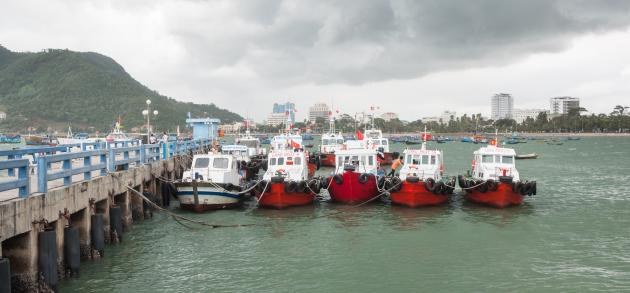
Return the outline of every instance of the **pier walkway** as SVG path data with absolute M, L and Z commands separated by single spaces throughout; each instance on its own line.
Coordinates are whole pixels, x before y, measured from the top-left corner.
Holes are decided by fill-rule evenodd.
M 189 140 L 156 144 L 142 144 L 138 141 L 107 143 L 100 142 L 48 147 L 30 147 L 0 151 L 0 284 L 6 284 L 8 278 L 13 292 L 27 292 L 44 285 L 54 289 L 58 281 L 57 275 L 63 277 L 69 266 L 69 258 L 73 255 L 82 259 L 92 258 L 102 253 L 103 242 L 122 240 L 123 232 L 129 230 L 133 221 L 143 219 L 147 214 L 142 199 L 129 192 L 128 187 L 152 194 L 161 203 L 162 183 L 159 178 L 175 179 L 184 169 L 192 154 L 208 151 L 211 142 L 207 140 Z M 67 248 L 73 245 L 81 251 L 72 255 Z

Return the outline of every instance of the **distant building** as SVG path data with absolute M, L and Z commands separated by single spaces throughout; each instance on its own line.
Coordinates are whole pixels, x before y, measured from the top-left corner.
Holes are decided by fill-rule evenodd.
M 396 113 L 390 112 L 386 112 L 379 117 L 387 122 L 388 122 L 392 120 L 399 119 L 399 117 Z
M 514 109 L 512 115 L 512 119 L 513 119 L 518 123 L 523 123 L 528 117 L 534 119 L 536 119 L 539 114 L 539 113 L 544 112 L 549 113 L 549 111 L 548 110 L 540 109 Z
M 326 121 L 328 118 L 328 114 L 329 116 L 330 109 L 327 104 L 323 103 L 317 103 L 315 104 L 309 108 L 308 119 L 311 122 L 315 122 L 317 118 L 324 118 Z
M 272 113 L 276 114 L 281 113 L 286 114 L 288 111 L 291 119 L 291 121 L 295 121 L 295 104 L 290 102 L 287 102 L 283 104 L 274 103 Z
M 455 120 L 457 116 L 456 112 L 452 111 L 444 111 L 440 117 L 440 123 L 444 124 L 448 124 L 451 120 L 451 119 Z
M 0 111 L 0 120 L 4 120 L 8 117 L 7 116 L 6 112 L 2 111 Z
M 494 95 L 491 99 L 491 117 L 493 120 L 506 119 L 512 119 L 513 103 L 513 97 L 509 94 L 504 93 L 500 93 Z
M 274 126 L 274 127 L 284 123 L 287 121 L 287 117 L 286 113 L 282 112 L 284 113 L 272 113 L 267 117 L 266 124 L 270 126 Z
M 556 97 L 550 98 L 550 114 L 555 115 L 567 114 L 571 108 L 579 108 L 579 98 L 575 97 L 563 96 L 565 97 Z
M 424 123 L 429 123 L 433 122 L 440 123 L 441 119 L 440 117 L 424 117 L 420 120 Z

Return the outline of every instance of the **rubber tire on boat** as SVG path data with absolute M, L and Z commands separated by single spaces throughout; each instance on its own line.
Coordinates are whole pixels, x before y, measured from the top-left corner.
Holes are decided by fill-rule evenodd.
M 263 161 L 262 166 L 261 166 L 264 171 L 267 171 L 268 167 L 268 163 L 267 161 Z
M 518 181 L 519 182 L 513 182 L 512 185 L 512 191 L 515 193 L 519 193 L 520 195 L 522 187 L 522 182 Z
M 330 186 L 332 179 L 333 181 L 332 176 L 326 176 L 324 180 L 320 182 L 320 188 L 322 189 L 326 189 Z
M 436 187 L 436 183 L 434 179 L 432 178 L 428 178 L 424 180 L 424 186 L 426 190 L 430 192 L 434 192 Z
M 536 195 L 537 191 L 537 183 L 536 181 L 532 181 L 533 185 L 532 192 L 533 195 Z
M 498 188 L 498 184 L 492 179 L 488 179 L 486 182 L 486 184 L 488 188 L 489 191 L 496 191 Z
M 232 184 L 231 183 L 227 183 L 226 185 L 225 183 L 224 189 L 227 191 L 231 191 L 233 190 L 235 186 Z
M 305 181 L 299 181 L 297 184 L 297 188 L 296 192 L 300 193 L 304 193 L 308 191 L 307 184 Z
M 339 185 L 341 185 L 343 183 L 343 179 L 342 175 L 338 174 L 337 174 L 335 175 L 334 175 L 332 179 Z
M 521 188 L 521 193 L 523 196 L 527 195 L 531 195 L 532 189 L 533 189 L 533 185 L 529 182 L 526 181 L 523 185 L 522 190 Z
M 466 178 L 462 175 L 458 175 L 457 179 L 459 184 L 460 188 L 468 188 L 467 182 Z
M 275 177 L 271 177 L 271 183 L 283 183 L 284 181 L 284 177 L 278 176 L 273 176 Z
M 359 177 L 358 179 L 359 183 L 364 184 L 366 184 L 368 181 L 370 177 L 370 174 L 366 173 L 362 173 Z
M 476 189 L 481 192 L 484 193 L 486 193 L 488 191 L 488 187 L 487 182 L 481 181 L 477 181 L 475 185 L 478 185 Z
M 316 170 L 320 170 L 321 166 L 321 160 L 319 156 L 317 156 L 316 159 Z
M 449 193 L 449 188 L 446 184 L 445 182 L 441 181 L 440 180 L 441 189 L 440 194 L 445 195 Z
M 408 176 L 407 178 L 406 176 L 406 181 L 410 183 L 416 183 L 420 181 L 420 179 L 418 177 L 414 176 Z
M 355 171 L 355 166 L 353 165 L 345 165 L 344 167 L 344 171 Z
M 437 181 L 439 182 L 436 182 L 433 189 L 433 193 L 436 195 L 441 194 L 444 188 L 445 187 L 443 182 L 441 181 Z
M 290 182 L 285 182 L 284 189 L 285 192 L 288 193 L 293 193 L 297 191 L 297 182 L 293 181 L 288 181 Z
M 385 183 L 385 177 L 380 177 L 379 179 L 378 177 L 377 185 L 379 188 L 383 188 Z
M 511 184 L 513 180 L 513 177 L 511 176 L 499 176 L 499 181 L 503 183 Z
M 309 191 L 310 191 L 316 194 L 319 194 L 321 190 L 320 185 L 318 182 L 319 181 L 312 180 L 308 185 L 310 189 Z
M 398 177 L 393 177 L 392 180 L 392 189 L 391 191 L 397 192 L 401 190 L 402 188 L 402 182 L 400 178 Z

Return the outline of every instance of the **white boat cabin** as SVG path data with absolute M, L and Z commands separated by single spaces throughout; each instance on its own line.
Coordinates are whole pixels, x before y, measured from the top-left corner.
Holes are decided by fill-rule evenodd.
M 474 157 L 472 163 L 472 176 L 475 178 L 479 178 L 485 180 L 489 179 L 498 180 L 500 176 L 511 176 L 514 181 L 519 181 L 519 174 L 515 165 L 515 156 L 516 154 L 514 150 L 510 148 L 497 147 L 493 145 L 489 145 L 489 146 L 481 148 L 473 153 Z
M 441 179 L 443 174 L 443 159 L 442 152 L 438 150 L 426 150 L 424 143 L 422 149 L 408 149 L 403 152 L 404 162 L 403 166 L 400 171 L 400 179 L 404 180 L 408 177 L 413 176 L 417 177 L 421 180 L 432 178 L 437 181 Z
M 308 162 L 304 151 L 285 149 L 278 150 L 275 150 L 268 154 L 267 170 L 263 176 L 263 180 L 269 180 L 273 177 L 280 176 L 285 177 L 286 180 L 297 181 L 302 181 L 308 179 Z
M 183 181 L 190 181 L 195 180 L 204 181 L 208 181 L 225 184 L 230 183 L 235 185 L 239 185 L 243 175 L 240 173 L 234 156 L 225 154 L 205 154 L 201 155 L 194 155 L 191 170 L 185 171 L 183 175 Z
M 366 141 L 367 145 L 368 148 L 377 149 L 382 148 L 384 152 L 389 152 L 389 141 L 388 139 L 383 137 L 382 132 L 381 130 L 375 129 L 368 129 L 370 130 L 365 130 L 364 139 Z
M 248 156 L 251 157 L 259 155 L 264 155 L 266 154 L 266 150 L 261 146 L 261 143 L 259 139 L 250 135 L 249 131 L 247 131 L 245 135 L 245 136 L 240 137 L 236 140 L 236 144 L 246 146 L 248 149 Z
M 320 152 L 323 153 L 334 153 L 342 148 L 342 147 L 344 143 L 344 139 L 341 133 L 337 134 L 331 133 L 327 133 L 323 135 L 322 135 L 320 148 Z
M 221 153 L 225 155 L 231 155 L 235 157 L 237 161 L 243 161 L 247 162 L 251 161 L 251 159 L 249 155 L 249 150 L 247 146 L 241 145 L 224 145 L 222 146 L 221 147 Z
M 345 165 L 353 165 L 355 168 L 355 172 L 372 174 L 377 175 L 378 167 L 377 152 L 373 149 L 369 149 L 365 148 L 365 141 L 346 141 L 343 148 L 335 153 L 336 163 L 335 174 L 343 174 Z

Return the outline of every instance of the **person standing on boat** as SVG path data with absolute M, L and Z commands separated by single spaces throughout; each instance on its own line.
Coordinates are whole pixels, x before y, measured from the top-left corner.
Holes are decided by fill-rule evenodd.
M 169 137 L 167 133 L 165 132 L 163 132 L 162 140 L 164 143 L 168 143 L 168 139 Z
M 398 158 L 393 162 L 392 162 L 390 174 L 389 172 L 388 176 L 392 176 L 395 174 L 396 170 L 398 167 L 403 165 L 402 159 L 403 161 L 403 156 L 401 156 Z

